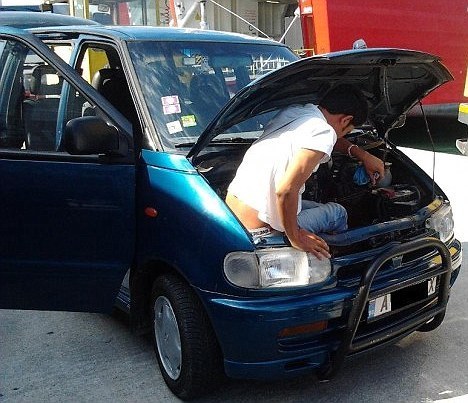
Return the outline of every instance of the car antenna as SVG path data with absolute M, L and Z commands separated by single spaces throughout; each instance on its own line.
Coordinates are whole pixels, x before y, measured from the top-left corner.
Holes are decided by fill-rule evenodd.
M 427 117 L 423 108 L 421 100 L 419 100 L 419 104 L 424 121 L 427 134 L 430 140 L 433 153 L 433 157 L 432 178 L 432 199 L 434 199 L 435 195 L 435 156 L 436 158 L 435 151 L 435 147 L 433 139 L 430 130 L 427 119 Z

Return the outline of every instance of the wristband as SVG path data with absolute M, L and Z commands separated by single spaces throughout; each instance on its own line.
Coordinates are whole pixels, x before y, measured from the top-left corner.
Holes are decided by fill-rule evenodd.
M 351 149 L 354 147 L 359 147 L 355 144 L 351 144 L 347 149 L 347 153 L 350 158 L 353 158 L 353 155 L 351 153 Z

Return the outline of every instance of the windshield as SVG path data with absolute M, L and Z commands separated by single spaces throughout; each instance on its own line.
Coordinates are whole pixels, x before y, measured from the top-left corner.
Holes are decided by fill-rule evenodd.
M 202 132 L 224 105 L 243 87 L 258 77 L 283 66 L 298 58 L 285 46 L 249 43 L 215 42 L 164 42 L 144 41 L 142 42 L 131 42 L 128 46 L 145 101 L 165 149 L 186 153 L 189 147 L 195 143 Z M 260 135 L 256 130 L 263 126 L 257 122 L 256 126 L 240 130 L 250 137 Z

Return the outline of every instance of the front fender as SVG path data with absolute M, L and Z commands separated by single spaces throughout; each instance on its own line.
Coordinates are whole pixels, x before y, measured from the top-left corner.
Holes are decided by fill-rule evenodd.
M 137 254 L 138 267 L 152 260 L 161 261 L 177 270 L 190 284 L 201 289 L 226 293 L 230 287 L 224 279 L 223 270 L 224 257 L 227 253 L 238 250 L 252 251 L 254 247 L 244 228 L 223 201 L 210 186 L 206 180 L 199 174 L 184 156 L 155 152 L 145 150 L 138 168 L 137 199 L 138 241 Z M 144 212 L 148 207 L 156 210 L 156 217 L 149 216 Z

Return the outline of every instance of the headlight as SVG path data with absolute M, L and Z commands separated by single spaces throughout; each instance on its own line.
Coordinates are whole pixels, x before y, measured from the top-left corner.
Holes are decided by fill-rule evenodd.
M 426 227 L 434 229 L 435 231 L 439 233 L 439 237 L 442 242 L 446 242 L 453 236 L 454 224 L 451 206 L 447 203 L 445 203 L 430 217 L 426 221 Z
M 264 249 L 253 252 L 232 252 L 225 257 L 224 264 L 224 271 L 229 281 L 238 286 L 246 288 L 270 288 L 304 286 L 324 282 L 331 274 L 331 263 L 329 259 L 320 260 L 313 255 L 296 249 L 291 247 L 279 248 Z

